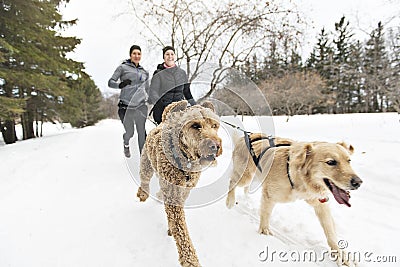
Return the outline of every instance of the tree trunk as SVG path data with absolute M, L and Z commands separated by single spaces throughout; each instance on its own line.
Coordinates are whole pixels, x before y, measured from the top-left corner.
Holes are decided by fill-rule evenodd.
M 3 139 L 6 144 L 11 144 L 16 142 L 17 140 L 17 138 L 15 128 L 15 121 L 13 120 L 6 120 L 4 123 L 0 122 L 2 137 L 3 135 Z
M 39 134 L 39 116 L 36 108 L 35 111 L 35 133 L 36 137 L 37 137 L 41 136 Z
M 28 111 L 21 115 L 21 122 L 23 130 L 23 140 L 34 138 L 35 138 L 33 123 L 33 117 L 31 113 L 31 112 Z

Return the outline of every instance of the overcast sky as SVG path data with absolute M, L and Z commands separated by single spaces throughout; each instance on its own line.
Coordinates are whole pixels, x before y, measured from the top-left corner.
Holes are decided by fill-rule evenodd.
M 139 44 L 142 48 L 143 57 L 141 63 L 151 74 L 155 69 L 156 65 L 162 61 L 162 53 L 160 48 L 159 55 L 147 49 L 147 42 L 141 38 L 138 30 L 127 15 L 120 16 L 121 12 L 129 10 L 128 0 L 72 0 L 62 11 L 66 20 L 78 18 L 78 24 L 70 28 L 65 34 L 75 36 L 82 39 L 82 42 L 70 57 L 76 60 L 85 63 L 86 71 L 94 80 L 102 92 L 109 92 L 115 90 L 107 88 L 107 82 L 115 69 L 123 59 L 128 58 L 129 48 L 132 44 Z M 400 0 L 337 0 L 333 1 L 325 0 L 299 0 L 295 1 L 312 26 L 308 28 L 302 49 L 304 54 L 308 54 L 315 42 L 315 37 L 322 27 L 332 31 L 335 24 L 343 14 L 350 20 L 350 25 L 354 30 L 358 39 L 363 40 L 368 37 L 365 32 L 370 32 L 381 19 L 389 27 L 400 26 Z

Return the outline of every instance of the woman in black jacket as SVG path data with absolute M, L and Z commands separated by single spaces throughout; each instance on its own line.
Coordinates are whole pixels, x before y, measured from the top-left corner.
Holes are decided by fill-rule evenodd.
M 164 62 L 158 65 L 156 70 L 153 75 L 151 82 L 149 93 L 148 103 L 154 106 L 152 110 L 154 120 L 159 124 L 162 119 L 162 114 L 166 106 L 173 102 L 179 101 L 185 99 L 192 105 L 196 104 L 191 93 L 186 72 L 180 68 L 175 63 L 175 52 L 174 48 L 170 46 L 163 47 L 163 54 Z

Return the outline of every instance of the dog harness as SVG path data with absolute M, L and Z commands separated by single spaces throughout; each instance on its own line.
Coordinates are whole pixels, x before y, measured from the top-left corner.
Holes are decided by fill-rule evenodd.
M 290 184 L 292 189 L 294 188 L 294 184 L 291 178 L 290 173 L 289 164 L 290 158 L 288 155 L 287 161 L 287 165 L 286 163 L 287 169 L 287 173 L 289 181 Z
M 259 164 L 259 162 L 262 157 L 267 151 L 269 149 L 274 147 L 289 146 L 291 145 L 289 144 L 280 144 L 276 145 L 274 141 L 275 137 L 274 139 L 271 135 L 265 136 L 261 136 L 252 140 L 250 140 L 249 134 L 251 134 L 251 132 L 249 132 L 231 123 L 222 120 L 220 121 L 234 128 L 243 132 L 246 145 L 253 160 L 253 161 L 258 169 L 262 172 L 262 168 Z M 262 140 L 264 139 L 268 139 L 269 143 L 269 147 L 265 148 L 260 154 L 258 157 L 257 157 L 253 148 L 252 143 L 256 141 Z M 290 184 L 292 189 L 294 188 L 294 184 L 291 178 L 289 168 L 289 158 L 288 156 L 287 163 L 287 173 L 289 181 Z
M 244 136 L 245 142 L 250 154 L 252 157 L 253 161 L 258 169 L 262 172 L 262 169 L 260 164 L 259 163 L 263 155 L 271 148 L 285 146 L 290 146 L 290 144 L 280 144 L 276 145 L 274 141 L 275 137 L 274 139 L 271 135 L 265 136 L 263 136 L 250 140 L 249 133 L 245 131 L 244 132 Z M 258 157 L 256 155 L 254 149 L 252 145 L 253 142 L 261 140 L 265 140 L 266 138 L 269 142 L 269 146 L 262 150 Z M 294 184 L 291 178 L 289 168 L 289 158 L 288 156 L 287 163 L 287 173 L 289 181 L 290 184 L 292 189 L 294 188 Z

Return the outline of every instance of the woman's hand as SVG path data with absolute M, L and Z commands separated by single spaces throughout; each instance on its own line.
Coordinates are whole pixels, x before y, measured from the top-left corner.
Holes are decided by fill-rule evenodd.
M 131 80 L 127 79 L 123 80 L 118 86 L 121 90 L 123 88 L 126 86 L 131 84 Z

